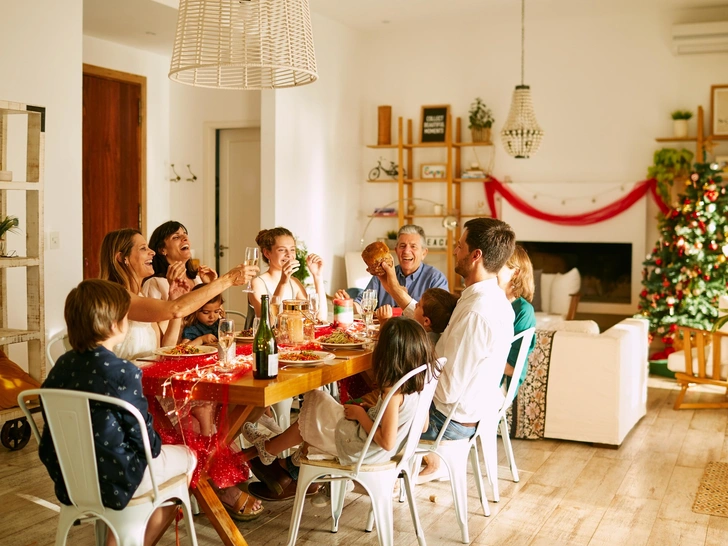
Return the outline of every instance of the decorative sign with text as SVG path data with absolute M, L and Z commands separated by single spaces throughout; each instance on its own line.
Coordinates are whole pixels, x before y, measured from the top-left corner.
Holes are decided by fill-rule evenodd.
M 432 248 L 439 249 L 446 248 L 447 244 L 447 235 L 442 235 L 440 236 L 426 236 L 426 243 L 428 248 Z
M 449 116 L 449 105 L 434 105 L 430 106 L 423 106 L 421 116 L 421 134 L 420 143 L 442 143 L 446 142 L 448 127 L 447 127 Z

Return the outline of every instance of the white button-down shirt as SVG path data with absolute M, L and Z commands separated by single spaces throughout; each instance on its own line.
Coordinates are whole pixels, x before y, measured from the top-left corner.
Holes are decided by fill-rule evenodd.
M 500 385 L 513 336 L 514 312 L 503 291 L 497 284 L 497 278 L 476 282 L 464 290 L 445 330 L 437 343 L 437 355 L 447 357 L 447 362 L 441 374 L 434 396 L 435 407 L 447 417 L 463 388 L 465 392 L 453 417 L 455 421 L 465 423 L 478 422 L 486 411 L 496 410 L 504 402 Z M 473 381 L 470 380 L 476 369 L 479 370 Z

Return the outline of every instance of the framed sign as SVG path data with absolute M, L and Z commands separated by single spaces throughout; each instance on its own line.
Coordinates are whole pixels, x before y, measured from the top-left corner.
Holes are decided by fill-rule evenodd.
M 421 118 L 421 132 L 420 143 L 442 143 L 446 142 L 448 129 L 447 125 L 449 117 L 450 105 L 433 105 L 422 107 Z
M 710 127 L 712 136 L 717 139 L 728 139 L 728 83 L 721 85 L 713 85 L 711 88 L 711 125 Z
M 446 164 L 421 164 L 421 179 L 446 179 L 447 166 Z
M 428 248 L 432 248 L 439 249 L 446 248 L 447 244 L 447 235 L 442 235 L 440 236 L 426 236 L 426 243 Z

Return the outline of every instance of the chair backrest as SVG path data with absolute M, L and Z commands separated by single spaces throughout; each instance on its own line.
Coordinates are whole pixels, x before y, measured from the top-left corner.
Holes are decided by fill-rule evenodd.
M 365 289 L 372 276 L 367 270 L 366 264 L 362 258 L 360 252 L 346 252 L 344 257 L 347 280 L 347 288 L 354 288 Z
M 432 448 L 433 450 L 437 448 L 441 442 L 446 431 L 456 411 L 460 404 L 461 399 L 467 390 L 467 388 L 463 388 L 452 407 L 441 428 Z M 480 369 L 476 367 L 473 371 L 470 378 L 465 385 L 467 386 L 472 385 L 480 371 Z
M 715 381 L 725 381 L 726 377 L 722 373 L 722 338 L 728 338 L 728 333 L 719 330 L 714 332 L 680 326 L 679 330 L 683 337 L 683 347 L 685 358 L 685 374 L 693 377 L 697 380 L 702 379 L 707 379 Z M 712 370 L 708 371 L 707 362 L 709 355 L 712 359 Z M 694 365 L 693 356 L 697 359 L 697 370 Z
M 225 309 L 225 313 L 226 317 L 236 321 L 237 324 L 239 318 L 243 320 L 240 321 L 240 325 L 244 324 L 246 320 L 247 316 L 243 313 L 239 311 Z M 236 324 L 236 327 L 241 327 Z
M 72 349 L 68 340 L 68 335 L 67 330 L 63 329 L 52 336 L 46 343 L 46 352 L 47 362 L 49 366 L 53 366 L 58 357 Z
M 521 341 L 520 346 L 511 381 L 505 397 L 504 402 L 500 410 L 499 417 L 505 414 L 505 413 L 512 403 L 516 395 L 519 384 L 519 379 L 526 363 L 531 342 L 535 333 L 535 328 L 533 327 L 521 332 L 514 336 L 511 346 L 519 340 Z
M 69 497 L 74 506 L 83 511 L 98 513 L 105 511 L 102 501 L 99 485 L 90 404 L 91 400 L 117 406 L 135 417 L 142 433 L 144 448 L 148 465 L 152 464 L 152 455 L 145 421 L 138 409 L 131 404 L 118 398 L 80 391 L 61 389 L 34 389 L 21 392 L 18 397 L 18 405 L 26 415 L 36 438 L 40 443 L 40 433 L 25 403 L 25 399 L 32 396 L 39 396 Z M 158 498 L 159 492 L 153 474 L 150 473 L 154 501 Z
M 428 372 L 428 364 L 423 364 L 405 375 L 390 389 L 387 395 L 382 402 L 380 410 L 367 437 L 360 456 L 356 464 L 354 472 L 358 474 L 366 456 L 368 449 L 372 442 L 387 407 L 392 397 L 406 381 L 418 374 Z M 405 455 L 411 443 L 412 430 L 415 428 L 415 421 L 419 421 L 419 430 L 416 437 L 418 438 L 424 424 L 424 418 L 421 409 L 428 396 L 429 396 L 426 406 L 428 408 L 433 397 L 437 381 L 431 377 L 428 377 L 424 389 L 420 393 L 418 404 L 407 438 L 405 448 Z M 410 451 L 413 452 L 416 445 L 416 440 Z M 444 360 L 442 358 L 440 366 L 444 365 Z M 406 456 L 401 459 L 406 461 Z

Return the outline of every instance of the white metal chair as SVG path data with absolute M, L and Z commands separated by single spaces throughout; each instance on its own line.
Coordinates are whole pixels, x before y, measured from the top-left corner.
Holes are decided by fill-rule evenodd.
M 509 435 L 506 413 L 515 398 L 518 387 L 518 380 L 527 361 L 528 351 L 535 332 L 535 328 L 530 328 L 514 336 L 513 343 L 520 339 L 521 343 L 511 382 L 495 421 L 487 420 L 483 429 L 479 435 L 487 477 L 493 493 L 494 502 L 499 502 L 498 470 L 497 437 L 499 429 L 514 483 L 519 482 L 518 472 Z
M 297 538 L 307 488 L 313 483 L 329 482 L 331 490 L 332 532 L 337 532 L 346 494 L 346 480 L 358 481 L 367 491 L 372 503 L 366 530 L 370 531 L 376 521 L 379 542 L 380 546 L 390 546 L 394 545 L 393 532 L 393 505 L 392 492 L 398 477 L 403 477 L 412 519 L 420 546 L 425 546 L 425 540 L 417 512 L 416 501 L 413 494 L 411 469 L 418 440 L 428 415 L 437 380 L 428 376 L 426 385 L 420 395 L 415 416 L 411 424 L 404 448 L 398 455 L 388 462 L 377 464 L 363 464 L 364 457 L 379 425 L 385 409 L 391 398 L 404 382 L 419 373 L 427 373 L 427 365 L 422 365 L 406 375 L 395 384 L 383 401 L 381 409 L 366 440 L 362 454 L 355 465 L 343 466 L 334 461 L 328 460 L 324 461 L 301 459 L 295 502 L 291 517 L 288 545 L 293 546 Z M 440 366 L 444 365 L 445 359 L 440 359 Z
M 46 350 L 47 362 L 51 368 L 57 359 L 57 357 L 72 349 L 68 340 L 68 334 L 66 329 L 63 329 L 51 337 L 46 343 Z M 62 346 L 62 352 L 59 351 Z
M 240 318 L 242 319 L 241 324 L 244 324 L 246 320 L 247 315 L 239 311 L 233 310 L 225 310 L 225 313 L 226 317 L 231 318 L 235 317 Z
M 131 500 L 124 510 L 114 510 L 103 506 L 100 491 L 91 416 L 89 405 L 91 400 L 120 407 L 135 417 L 141 430 L 146 431 L 146 424 L 140 413 L 133 405 L 117 398 L 79 391 L 60 389 L 35 389 L 22 392 L 18 397 L 18 404 L 27 417 L 37 441 L 41 439 L 39 431 L 25 403 L 26 397 L 39 396 L 72 506 L 61 505 L 55 546 L 65 546 L 69 529 L 77 520 L 92 521 L 96 524 L 96 544 L 105 544 L 102 522 L 112 530 L 119 546 L 143 546 L 146 524 L 152 514 L 158 507 L 176 503 L 174 499 L 178 499 L 181 503 L 191 546 L 197 546 L 186 476 L 181 474 L 158 486 L 152 473 L 152 491 Z M 152 457 L 148 435 L 142 434 L 147 463 L 151 465 Z

